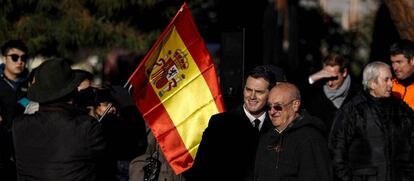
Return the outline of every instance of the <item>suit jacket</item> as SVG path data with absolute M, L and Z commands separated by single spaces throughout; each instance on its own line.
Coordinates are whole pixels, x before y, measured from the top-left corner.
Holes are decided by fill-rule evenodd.
M 234 181 L 247 179 L 252 176 L 254 159 L 260 133 L 261 134 L 270 128 L 270 120 L 267 114 L 260 132 L 255 129 L 246 115 L 242 106 L 238 106 L 236 109 L 223 113 L 216 114 L 211 117 L 208 126 L 204 132 L 193 166 L 188 171 L 184 173 L 187 181 L 196 180 L 232 180 Z

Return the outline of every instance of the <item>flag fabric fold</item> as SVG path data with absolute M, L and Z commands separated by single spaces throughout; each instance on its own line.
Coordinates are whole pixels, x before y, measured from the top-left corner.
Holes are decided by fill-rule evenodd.
M 204 130 L 207 126 L 211 115 L 224 111 L 224 105 L 213 62 L 201 36 L 198 31 L 190 11 L 185 2 L 170 23 L 160 36 L 129 79 L 129 82 L 133 88 L 132 94 L 137 106 L 154 135 L 167 160 L 176 174 L 180 174 L 192 166 Z

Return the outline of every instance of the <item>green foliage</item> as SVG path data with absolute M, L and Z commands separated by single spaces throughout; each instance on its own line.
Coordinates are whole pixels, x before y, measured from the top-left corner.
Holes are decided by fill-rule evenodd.
M 71 58 L 75 58 L 77 53 L 81 51 L 103 56 L 112 49 L 120 48 L 135 52 L 142 55 L 145 54 L 162 30 L 166 26 L 180 6 L 180 2 L 168 3 L 161 0 L 47 0 L 2 0 L 0 3 L 0 42 L 2 43 L 10 39 L 21 39 L 25 41 L 29 47 L 30 52 L 34 55 L 41 54 L 48 56 L 53 55 L 58 55 Z

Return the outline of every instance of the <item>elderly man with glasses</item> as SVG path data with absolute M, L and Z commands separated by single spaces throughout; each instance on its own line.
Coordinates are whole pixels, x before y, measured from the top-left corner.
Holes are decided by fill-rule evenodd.
M 27 80 L 28 72 L 25 65 L 28 58 L 28 49 L 22 41 L 18 40 L 9 40 L 1 47 L 3 63 L 0 67 L 0 115 L 2 119 L 0 123 L 0 178 L 7 180 L 15 180 L 15 171 L 13 162 L 11 161 L 12 151 L 11 133 L 10 132 L 12 121 L 14 117 L 24 112 L 21 106 L 16 106 L 20 104 L 25 104 L 29 102 L 22 98 L 26 97 L 27 87 Z
M 300 109 L 301 101 L 300 93 L 297 87 L 290 83 L 279 83 L 270 91 L 267 103 L 268 107 L 268 113 L 274 129 L 269 129 L 266 133 L 261 135 L 256 155 L 254 174 L 254 180 L 266 181 L 275 180 L 332 181 L 332 174 L 328 149 L 327 142 L 324 136 L 325 128 L 324 123 L 316 117 L 312 117 L 303 110 Z

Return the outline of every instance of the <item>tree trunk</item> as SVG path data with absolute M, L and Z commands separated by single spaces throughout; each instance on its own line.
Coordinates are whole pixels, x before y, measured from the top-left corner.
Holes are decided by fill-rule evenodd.
M 400 38 L 404 39 L 408 39 L 414 41 L 414 9 L 412 0 L 383 0 L 386 4 L 390 11 L 391 17 L 393 21 L 396 26 L 400 36 Z

